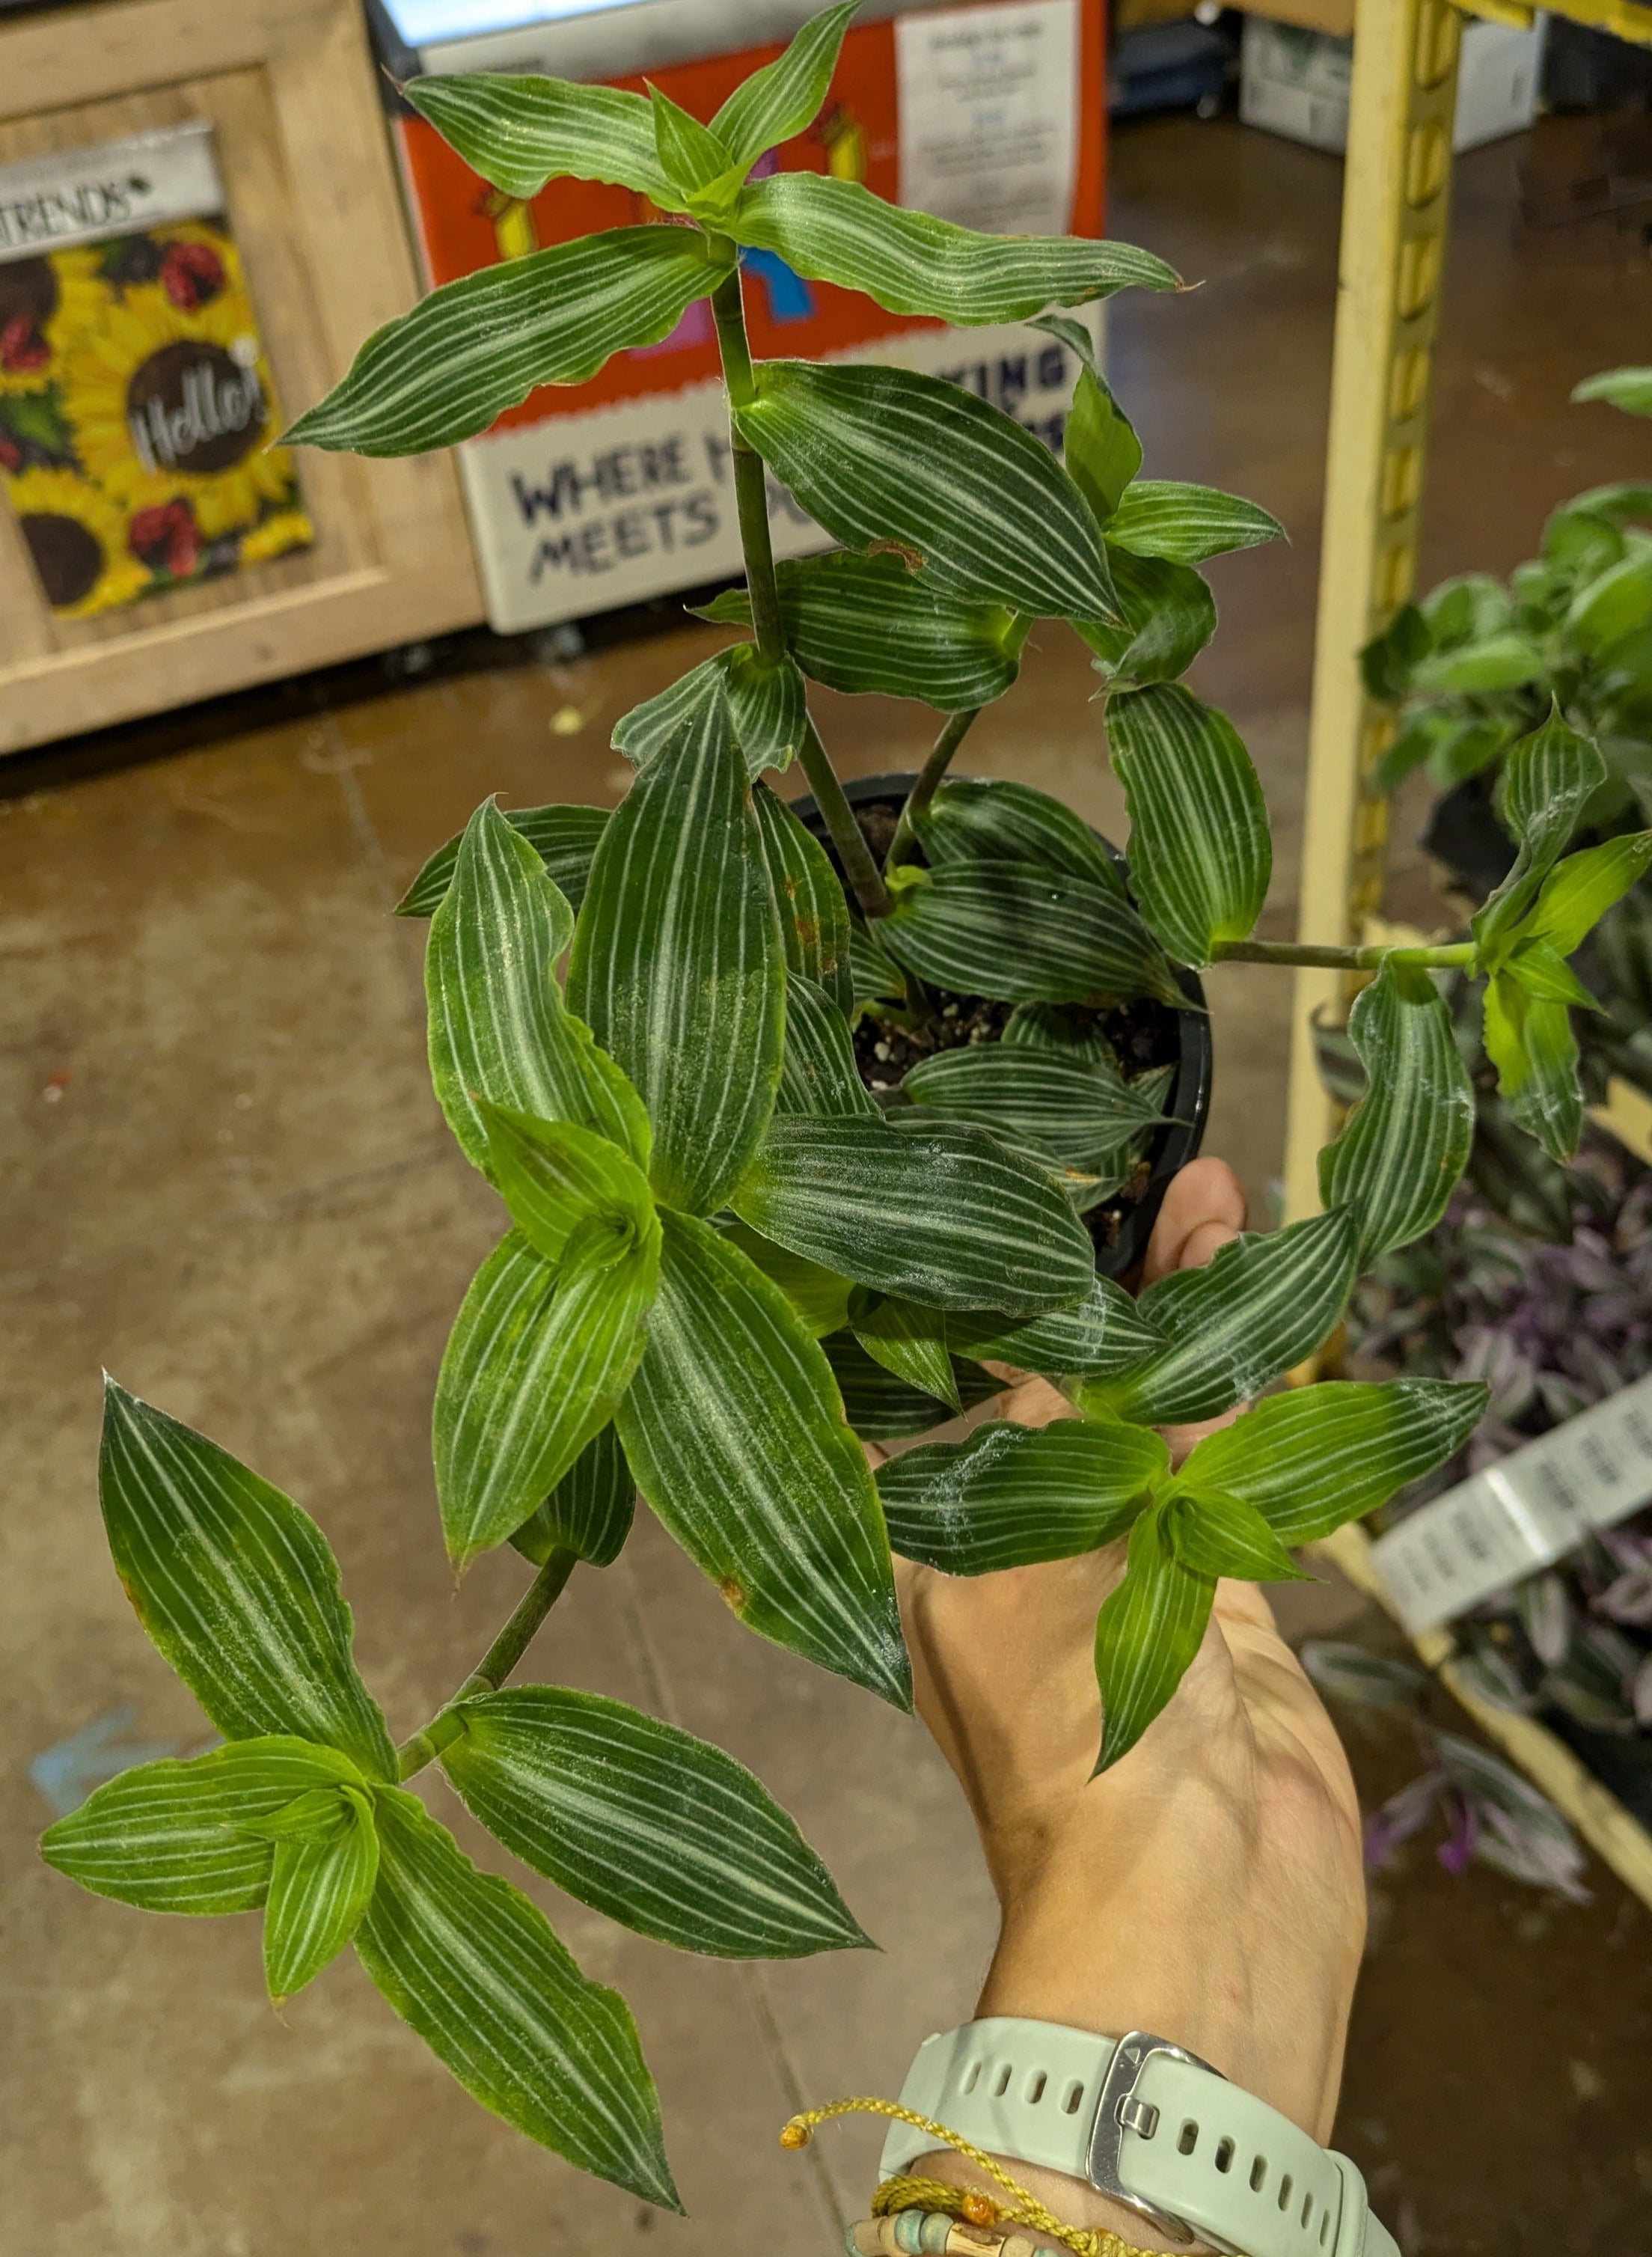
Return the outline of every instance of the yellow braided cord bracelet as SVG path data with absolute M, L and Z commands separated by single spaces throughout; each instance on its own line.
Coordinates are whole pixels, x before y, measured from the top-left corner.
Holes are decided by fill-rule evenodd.
M 1151 2257 L 1109 2230 L 1077 2228 L 1063 2223 L 993 2158 L 942 2124 L 896 2104 L 875 2098 L 856 2096 L 794 2115 L 780 2131 L 780 2145 L 794 2151 L 807 2147 L 815 2129 L 831 2119 L 856 2113 L 868 2113 L 902 2122 L 928 2134 L 971 2161 L 1010 2197 L 1007 2204 L 971 2190 L 934 2180 L 898 2178 L 884 2183 L 872 2200 L 874 2216 L 912 2208 L 948 2214 L 979 2227 L 1003 2222 L 1030 2227 L 1058 2242 L 1075 2257 Z

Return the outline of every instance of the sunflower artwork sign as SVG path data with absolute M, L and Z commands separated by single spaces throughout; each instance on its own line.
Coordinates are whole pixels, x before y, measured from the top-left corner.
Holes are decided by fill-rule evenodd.
M 269 444 L 282 420 L 204 123 L 0 168 L 0 488 L 17 519 L 46 603 L 60 618 L 85 618 L 309 545 L 314 540 L 289 454 Z

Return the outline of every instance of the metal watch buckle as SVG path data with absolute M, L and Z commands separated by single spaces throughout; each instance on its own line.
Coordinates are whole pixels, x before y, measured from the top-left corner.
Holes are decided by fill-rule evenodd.
M 1136 2090 L 1151 2059 L 1162 2055 L 1220 2077 L 1208 2062 L 1166 2040 L 1147 2032 L 1131 2031 L 1119 2040 L 1102 2084 L 1089 2150 L 1086 2175 L 1093 2189 L 1124 2204 L 1178 2238 L 1192 2242 L 1197 2230 L 1183 2219 L 1162 2211 L 1129 2191 L 1121 2180 L 1122 2142 L 1126 2131 L 1150 2140 L 1158 2132 L 1160 2111 Z

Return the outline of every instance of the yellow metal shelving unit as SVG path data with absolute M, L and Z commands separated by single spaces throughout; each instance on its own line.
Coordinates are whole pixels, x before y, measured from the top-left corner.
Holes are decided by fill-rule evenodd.
M 1352 943 L 1365 937 L 1380 908 L 1387 842 L 1387 803 L 1364 783 L 1392 735 L 1393 718 L 1364 695 L 1357 654 L 1413 593 L 1430 402 L 1430 380 L 1449 220 L 1458 53 L 1464 14 L 1527 26 L 1535 10 L 1513 0 L 1357 0 L 1340 257 L 1301 891 L 1301 934 L 1305 940 Z M 1419 1652 L 1486 1730 L 1567 1814 L 1585 1838 L 1642 1900 L 1652 1906 L 1652 1837 L 1542 1724 L 1486 1707 L 1460 1680 L 1450 1634 L 1436 1631 L 1417 1641 Z M 1307 968 L 1297 974 L 1288 1116 L 1284 1202 L 1288 1220 L 1317 1211 L 1317 1154 L 1337 1128 L 1336 1109 L 1317 1076 L 1314 1020 L 1341 1018 L 1351 999 L 1344 973 Z M 1652 5 L 1635 0 L 1553 0 L 1549 12 L 1652 46 Z M 1369 1595 L 1384 1598 L 1367 1536 L 1357 1526 L 1345 1530 L 1323 1549 Z M 1605 1119 L 1643 1157 L 1652 1160 L 1647 1102 L 1619 1084 Z

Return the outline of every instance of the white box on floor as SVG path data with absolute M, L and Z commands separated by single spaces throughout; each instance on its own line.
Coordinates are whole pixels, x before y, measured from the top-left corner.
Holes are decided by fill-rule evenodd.
M 1239 115 L 1246 124 L 1338 153 L 1346 147 L 1352 39 L 1286 25 L 1253 14 L 1245 20 Z M 1528 127 L 1536 114 L 1547 18 L 1541 11 L 1529 31 L 1478 20 L 1464 27 L 1453 143 L 1458 153 Z

